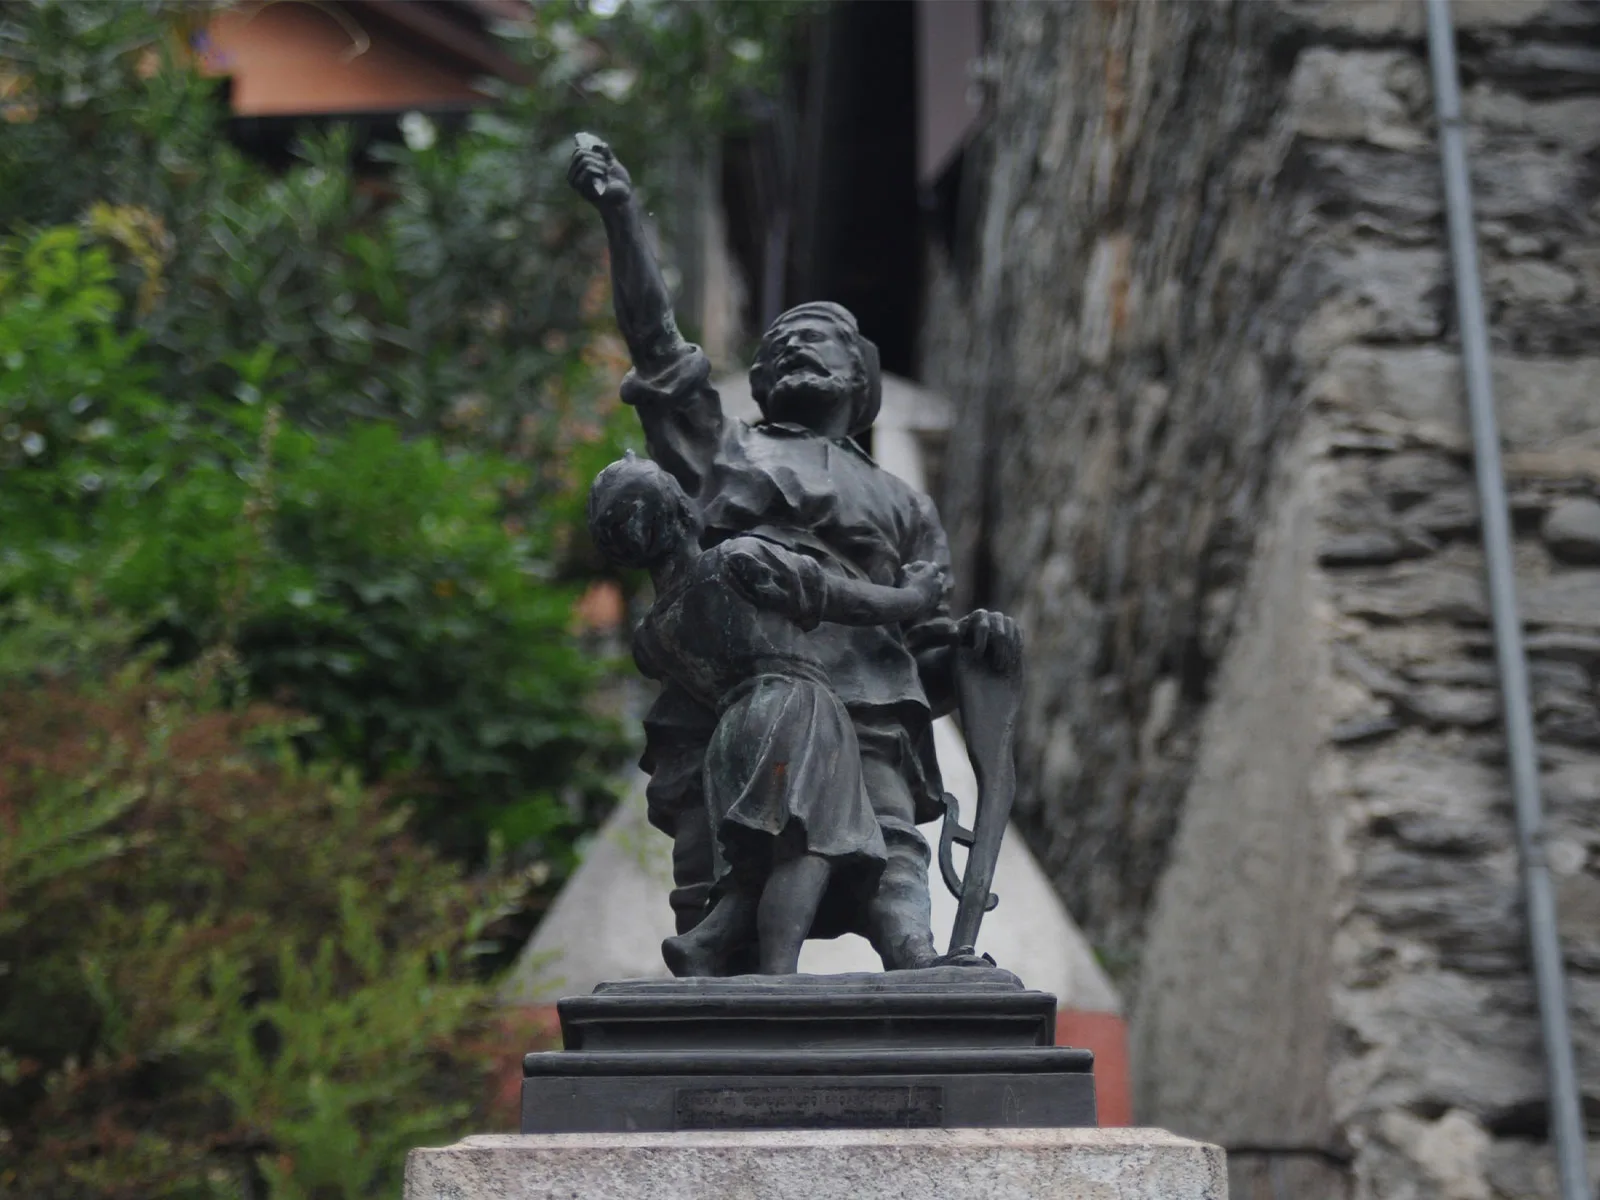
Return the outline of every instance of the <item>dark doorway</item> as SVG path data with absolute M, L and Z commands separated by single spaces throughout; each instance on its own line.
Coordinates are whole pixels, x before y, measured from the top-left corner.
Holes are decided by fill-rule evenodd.
M 795 223 L 786 303 L 830 298 L 856 314 L 864 333 L 878 344 L 884 370 L 908 376 L 913 370 L 922 272 L 921 223 L 916 182 L 916 78 L 913 0 L 877 0 L 833 5 L 816 31 L 807 82 Z

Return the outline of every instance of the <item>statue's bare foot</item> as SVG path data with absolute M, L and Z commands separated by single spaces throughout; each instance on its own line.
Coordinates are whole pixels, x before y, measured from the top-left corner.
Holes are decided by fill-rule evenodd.
M 663 959 L 674 977 L 715 977 L 724 973 L 724 955 L 705 938 L 697 938 L 694 930 L 688 933 L 666 938 L 662 944 Z

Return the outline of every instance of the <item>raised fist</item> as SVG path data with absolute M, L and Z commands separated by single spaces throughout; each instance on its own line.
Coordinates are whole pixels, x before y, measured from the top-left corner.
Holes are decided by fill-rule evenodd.
M 568 170 L 568 182 L 582 196 L 597 207 L 621 205 L 631 197 L 631 177 L 616 158 L 609 145 L 591 134 L 579 133 L 574 140 L 576 144 Z

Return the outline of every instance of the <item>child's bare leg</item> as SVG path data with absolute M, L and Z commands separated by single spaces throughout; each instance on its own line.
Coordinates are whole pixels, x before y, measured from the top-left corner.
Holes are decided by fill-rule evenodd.
M 754 926 L 757 910 L 757 897 L 749 891 L 733 888 L 722 894 L 706 917 L 689 932 L 665 939 L 662 945 L 663 958 L 673 975 L 679 977 L 705 977 L 723 975 L 728 955 L 742 939 L 748 936 Z
M 757 915 L 761 974 L 791 974 L 797 971 L 800 953 L 828 884 L 832 869 L 828 860 L 813 854 L 801 854 L 777 860 L 761 895 Z

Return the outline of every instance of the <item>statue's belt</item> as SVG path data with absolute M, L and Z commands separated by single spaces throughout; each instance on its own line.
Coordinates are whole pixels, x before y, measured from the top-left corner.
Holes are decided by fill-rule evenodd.
M 833 693 L 827 675 L 820 665 L 806 660 L 783 658 L 770 658 L 757 663 L 751 676 L 742 681 L 721 697 L 715 708 L 719 718 L 733 705 L 747 696 L 758 687 L 772 680 L 794 681 L 801 680 L 815 684 Z

